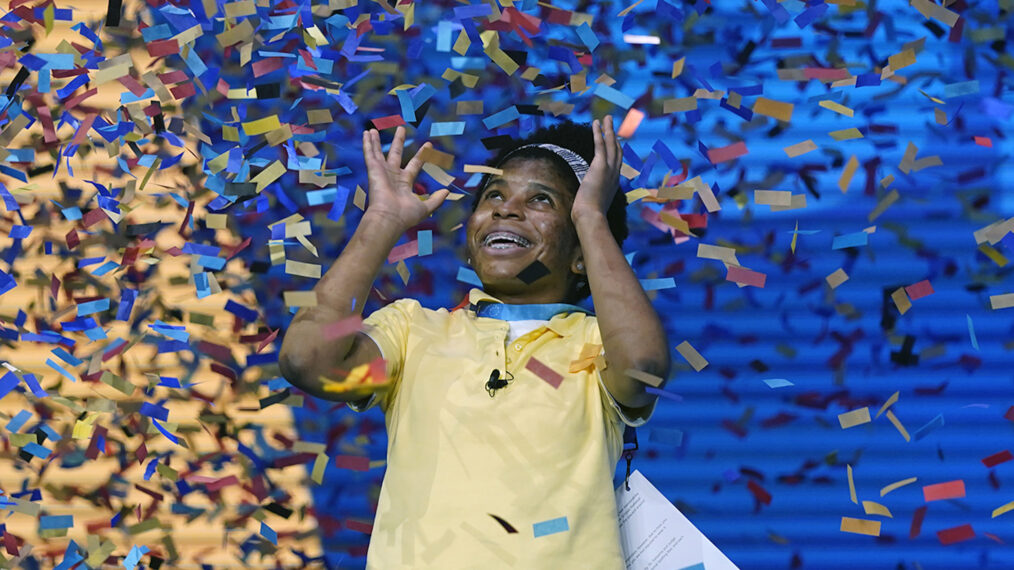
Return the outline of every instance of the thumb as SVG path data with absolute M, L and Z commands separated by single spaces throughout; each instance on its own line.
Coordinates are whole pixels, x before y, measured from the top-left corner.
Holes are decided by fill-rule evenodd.
M 447 189 L 439 189 L 428 196 L 423 202 L 427 212 L 427 216 L 432 214 L 444 201 L 451 192 Z

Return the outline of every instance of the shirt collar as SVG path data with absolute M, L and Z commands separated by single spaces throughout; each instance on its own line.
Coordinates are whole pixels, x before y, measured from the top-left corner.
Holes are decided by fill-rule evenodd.
M 556 313 L 548 321 L 547 328 L 562 336 L 567 336 L 574 333 L 576 328 L 586 316 L 594 316 L 592 312 L 576 305 L 558 304 L 552 304 L 550 311 Z M 478 288 L 474 288 L 469 291 L 467 309 L 474 312 L 477 305 L 482 301 L 489 303 L 501 303 L 503 302 Z M 523 307 L 527 305 L 507 305 L 510 306 Z

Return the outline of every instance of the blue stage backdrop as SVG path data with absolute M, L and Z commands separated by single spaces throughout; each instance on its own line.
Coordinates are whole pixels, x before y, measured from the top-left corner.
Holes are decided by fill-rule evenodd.
M 665 323 L 675 366 L 652 420 L 639 430 L 640 449 L 632 463 L 741 568 L 1014 568 L 1014 459 L 1010 452 L 1014 427 L 1014 288 L 1009 261 L 1014 254 L 1013 61 L 1010 0 L 987 2 L 912 0 L 635 0 L 616 2 L 510 0 L 264 0 L 228 3 L 147 1 L 132 34 L 176 73 L 123 82 L 125 102 L 157 93 L 164 106 L 114 122 L 65 113 L 59 120 L 123 145 L 120 174 L 174 167 L 193 182 L 188 189 L 148 188 L 164 208 L 163 223 L 188 243 L 177 255 L 191 255 L 194 297 L 253 290 L 259 306 L 226 305 L 238 324 L 260 325 L 264 350 L 234 334 L 249 355 L 243 365 L 186 335 L 196 327 L 160 300 L 139 316 L 130 295 L 102 292 L 113 301 L 92 311 L 99 324 L 128 319 L 138 341 L 149 328 L 173 340 L 145 338 L 161 352 L 178 352 L 191 373 L 148 386 L 146 407 L 125 409 L 104 425 L 121 440 L 115 420 L 128 417 L 173 438 L 159 422 L 162 402 L 189 399 L 198 364 L 217 360 L 219 375 L 258 369 L 256 382 L 232 386 L 281 407 L 296 390 L 279 377 L 276 351 L 297 304 L 289 291 L 309 291 L 317 281 L 289 260 L 329 267 L 360 221 L 367 187 L 360 140 L 363 128 L 379 127 L 386 144 L 398 124 L 408 127 L 410 152 L 429 139 L 447 160 L 419 177 L 419 194 L 449 188 L 455 196 L 399 243 L 432 241 L 432 250 L 386 265 L 365 305 L 367 314 L 402 296 L 432 308 L 456 306 L 476 279 L 465 265 L 462 230 L 479 177 L 466 167 L 486 163 L 499 136 L 523 136 L 564 119 L 585 122 L 612 114 L 625 132 L 623 184 L 631 233 L 623 249 Z M 292 410 L 301 440 L 323 443 L 328 465 L 312 503 L 329 567 L 363 568 L 368 538 L 360 521 L 372 521 L 387 444 L 381 412 L 359 413 L 309 396 Z M 244 465 L 243 485 L 268 483 L 272 501 L 299 510 L 269 479 L 274 459 L 293 457 L 257 425 L 224 418 L 220 441 L 255 431 L 255 447 L 227 445 L 214 462 Z M 266 564 L 277 550 L 303 551 L 292 536 L 279 537 L 269 528 L 237 535 L 237 561 Z M 63 60 L 19 54 L 23 72 L 3 97 L 4 109 L 31 108 L 18 90 L 26 78 L 47 91 Z M 157 458 L 146 466 L 177 515 L 188 516 L 187 493 L 216 495 L 200 480 L 169 482 Z M 122 138 L 145 120 L 176 150 L 140 151 Z M 95 26 L 81 28 L 90 74 L 104 67 Z M 3 21 L 67 19 L 65 11 L 17 9 Z M 4 327 L 4 343 L 48 342 L 44 318 L 30 338 Z M 375 465 L 364 472 L 335 466 L 335 455 L 365 456 Z M 115 212 L 122 188 L 100 188 L 97 206 Z M 174 165 L 183 155 L 181 138 L 198 141 L 196 166 Z M 157 227 L 128 229 L 127 239 L 153 237 Z M 242 262 L 241 271 L 224 274 L 225 254 Z M 8 213 L 19 205 L 1 183 Z M 84 376 L 83 361 L 57 355 Z M 194 455 L 173 447 L 175 454 L 194 468 Z M 2 272 L 0 286 L 7 292 L 15 279 Z M 67 193 L 66 207 L 82 196 L 80 189 Z M 120 449 L 126 465 L 137 444 Z M 60 255 L 82 259 L 56 242 Z M 215 241 L 222 228 L 232 242 Z
M 664 320 L 677 366 L 652 421 L 640 431 L 639 469 L 735 562 L 744 568 L 1008 568 L 1014 566 L 1008 515 L 993 512 L 1014 499 L 1009 461 L 1013 368 L 1009 256 L 1014 246 L 1013 226 L 993 225 L 1014 214 L 1009 139 L 1012 112 L 1009 7 L 986 3 L 740 1 L 646 2 L 418 2 L 387 9 L 364 1 L 333 12 L 308 5 L 286 17 L 314 23 L 327 42 L 308 32 L 283 35 L 292 20 L 262 18 L 262 37 L 279 36 L 244 66 L 224 67 L 217 81 L 231 89 L 280 83 L 286 98 L 241 103 L 220 99 L 198 110 L 209 133 L 237 107 L 243 121 L 278 113 L 282 121 L 305 125 L 306 109 L 329 109 L 334 123 L 312 125 L 278 147 L 265 147 L 258 136 L 214 143 L 208 153 L 236 152 L 227 169 L 208 177 L 207 187 L 220 193 L 284 154 L 292 168 L 327 168 L 338 177 L 325 188 L 276 182 L 242 205 L 213 204 L 242 220 L 241 231 L 255 239 L 247 259 L 267 261 L 265 222 L 297 210 L 311 221 L 322 262 L 339 253 L 357 222 L 356 185 L 365 185 L 359 140 L 361 128 L 407 124 L 416 145 L 428 139 L 455 158 L 446 181 L 425 174 L 419 179 L 428 192 L 444 186 L 467 196 L 479 178 L 463 168 L 489 159 L 482 138 L 523 135 L 564 118 L 583 122 L 611 114 L 631 127 L 624 149 L 631 235 L 624 248 Z M 406 260 L 407 285 L 390 264 L 366 306 L 367 313 L 398 297 L 413 296 L 430 308 L 455 306 L 471 285 L 456 227 L 467 217 L 467 197 L 416 229 L 433 231 L 434 253 Z M 336 522 L 371 518 L 383 469 L 363 473 L 331 468 L 313 498 L 331 562 L 350 568 L 362 566 L 367 537 Z M 384 458 L 386 442 L 380 412 L 359 415 L 318 402 L 294 410 L 303 436 L 327 443 L 334 452 L 354 443 L 373 460 Z M 278 264 L 253 281 L 272 327 L 288 320 L 278 291 L 311 288 L 313 281 L 289 279 Z M 692 199 L 662 203 L 651 200 L 660 187 L 688 183 L 699 190 Z M 965 487 L 956 498 L 928 501 L 923 488 L 955 480 Z M 249 67 L 295 49 L 282 68 L 255 79 Z M 696 372 L 674 347 L 688 341 L 709 364 Z M 848 518 L 878 521 L 879 537 L 848 532 Z M 300 140 L 317 141 L 326 154 L 312 159 L 293 151 Z M 731 281 L 725 259 L 750 270 L 748 287 Z M 659 219 L 663 210 L 689 223 L 690 236 Z M 307 261 L 294 242 L 289 255 Z

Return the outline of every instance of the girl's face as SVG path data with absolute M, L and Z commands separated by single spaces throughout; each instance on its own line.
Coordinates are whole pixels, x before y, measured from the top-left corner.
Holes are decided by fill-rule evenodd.
M 582 259 L 580 245 L 571 218 L 572 194 L 568 189 L 568 183 L 548 160 L 516 157 L 502 165 L 503 174 L 491 177 L 479 198 L 478 205 L 466 224 L 467 247 L 473 266 L 487 293 L 507 303 L 554 303 L 565 302 L 577 276 L 577 263 Z M 540 273 L 545 274 L 533 280 Z

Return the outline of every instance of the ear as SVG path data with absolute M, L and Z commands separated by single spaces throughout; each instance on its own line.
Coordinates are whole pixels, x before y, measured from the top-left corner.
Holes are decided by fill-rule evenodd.
M 583 253 L 580 246 L 576 246 L 570 267 L 570 272 L 578 274 L 585 275 L 587 270 L 583 259 Z

